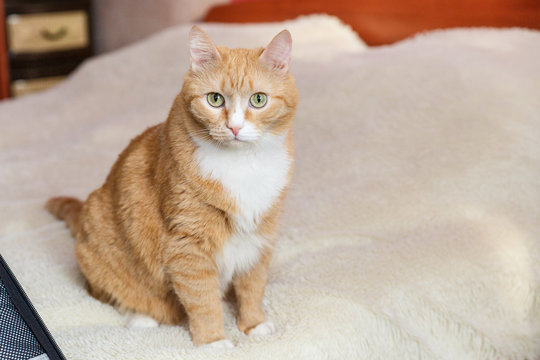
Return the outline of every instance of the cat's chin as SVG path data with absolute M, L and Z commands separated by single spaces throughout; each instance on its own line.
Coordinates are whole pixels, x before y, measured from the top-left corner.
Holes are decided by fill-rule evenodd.
M 192 139 L 199 145 L 206 144 L 210 144 L 214 145 L 219 148 L 240 149 L 247 149 L 252 147 L 256 144 L 258 139 L 248 140 L 244 139 L 230 138 L 225 139 L 219 138 L 210 137 L 202 138 L 198 136 L 193 136 L 192 134 Z
M 236 139 L 230 139 L 232 140 L 223 141 L 219 142 L 219 146 L 234 149 L 242 149 L 249 148 L 253 147 L 256 142 L 257 141 L 252 141 Z

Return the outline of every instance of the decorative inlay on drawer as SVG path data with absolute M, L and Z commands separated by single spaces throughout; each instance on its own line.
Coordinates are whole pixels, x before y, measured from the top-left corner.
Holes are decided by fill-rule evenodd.
M 57 12 L 33 14 L 12 14 L 7 17 L 7 26 L 8 48 L 10 52 L 15 54 L 24 53 L 33 53 L 84 48 L 88 46 L 89 42 L 88 25 L 88 19 L 85 11 L 68 11 L 66 12 Z

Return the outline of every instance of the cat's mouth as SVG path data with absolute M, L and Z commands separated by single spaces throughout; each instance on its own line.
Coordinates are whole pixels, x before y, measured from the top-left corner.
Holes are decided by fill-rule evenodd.
M 233 138 L 228 140 L 224 142 L 226 146 L 237 148 L 249 146 L 253 144 L 255 142 L 253 141 L 247 140 L 236 137 Z
M 209 143 L 213 143 L 221 147 L 239 148 L 252 146 L 258 142 L 259 136 L 256 134 L 243 134 L 241 133 L 237 134 L 229 133 L 220 129 L 206 129 L 202 130 L 197 130 L 190 132 L 191 137 L 195 139 Z
M 206 136 L 200 136 L 194 135 L 200 140 L 208 142 L 213 143 L 221 147 L 239 148 L 251 146 L 256 142 L 255 139 L 247 139 L 240 137 L 235 136 L 233 137 L 209 134 Z
M 244 146 L 255 143 L 256 139 L 249 137 L 247 138 L 241 135 L 222 136 L 212 136 L 211 134 L 211 138 L 215 141 L 222 145 L 235 147 Z

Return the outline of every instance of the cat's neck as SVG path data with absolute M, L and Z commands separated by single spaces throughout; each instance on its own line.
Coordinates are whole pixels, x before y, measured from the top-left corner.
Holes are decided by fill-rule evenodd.
M 288 177 L 292 162 L 292 155 L 288 146 L 288 131 L 279 135 L 269 134 L 263 134 L 257 143 L 246 147 L 222 147 L 215 143 L 197 138 L 193 138 L 197 148 L 194 154 L 194 159 L 197 163 L 203 176 L 219 182 L 235 204 L 236 211 L 232 215 L 237 229 L 243 231 L 253 231 L 261 217 L 278 199 L 288 182 Z

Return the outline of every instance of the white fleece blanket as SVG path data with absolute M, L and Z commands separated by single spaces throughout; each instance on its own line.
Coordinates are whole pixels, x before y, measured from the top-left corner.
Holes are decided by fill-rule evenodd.
M 292 31 L 294 46 L 292 69 L 299 87 L 300 103 L 295 128 L 297 150 L 295 175 L 287 200 L 265 298 L 265 310 L 279 330 L 267 338 L 249 338 L 236 329 L 233 309 L 226 305 L 226 335 L 236 343 L 236 349 L 220 351 L 193 347 L 186 326 L 130 330 L 124 327 L 126 316 L 88 296 L 74 257 L 74 243 L 66 227 L 42 209 L 48 196 L 64 194 L 85 197 L 102 183 L 115 159 L 131 138 L 149 126 L 164 120 L 188 66 L 187 34 L 190 26 L 179 26 L 128 48 L 89 61 L 65 83 L 48 92 L 0 104 L 0 250 L 26 290 L 68 359 L 532 359 L 540 357 L 540 35 L 534 31 L 477 29 L 432 32 L 388 47 L 368 49 L 350 30 L 333 18 L 316 16 L 276 25 L 203 25 L 218 45 L 262 47 L 284 26 Z

